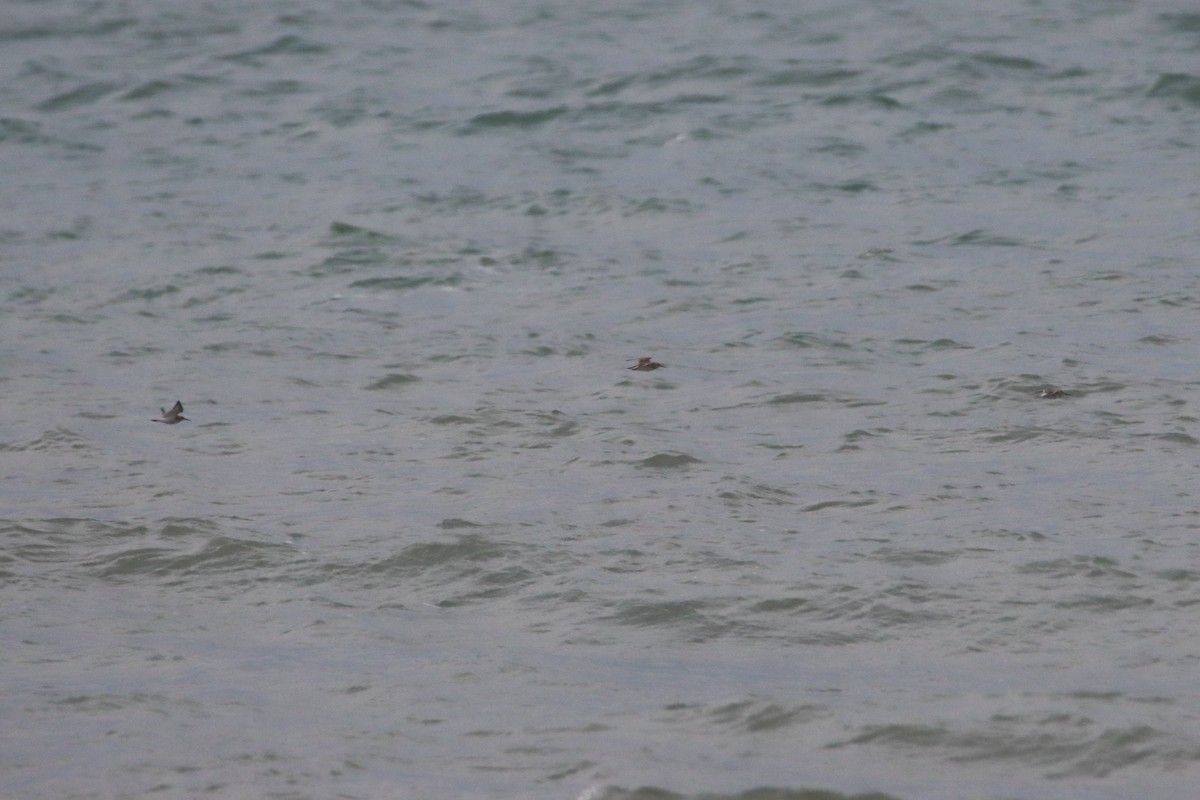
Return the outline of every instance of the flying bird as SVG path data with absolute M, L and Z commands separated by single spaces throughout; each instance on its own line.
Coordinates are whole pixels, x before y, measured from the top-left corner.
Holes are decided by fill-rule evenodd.
M 642 357 L 637 359 L 637 363 L 634 365 L 627 368 L 627 369 L 639 371 L 650 371 L 665 367 L 665 365 L 661 363 L 653 361 L 650 357 Z
M 169 411 L 159 408 L 163 415 L 159 418 L 151 420 L 170 425 L 176 424 L 182 421 L 191 421 L 182 415 L 183 411 L 183 404 L 178 400 Z

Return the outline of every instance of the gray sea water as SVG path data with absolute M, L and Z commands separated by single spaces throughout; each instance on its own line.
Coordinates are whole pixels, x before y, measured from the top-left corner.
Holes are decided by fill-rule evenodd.
M 1193 2 L 1029 0 L 608 1 L 470 0 L 40 0 L 0 7 L 0 642 L 0 796 L 7 798 L 520 798 L 532 800 L 898 800 L 1192 800 L 1200 775 L 1200 539 L 1197 338 L 1200 298 L 1200 16 Z M 167 427 L 150 421 L 178 399 L 190 421 Z M 643 355 L 667 365 L 652 373 L 625 369 Z

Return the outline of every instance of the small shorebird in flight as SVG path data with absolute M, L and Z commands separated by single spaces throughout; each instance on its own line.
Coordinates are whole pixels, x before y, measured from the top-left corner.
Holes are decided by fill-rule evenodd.
M 629 367 L 627 369 L 639 371 L 650 371 L 665 367 L 665 365 L 654 361 L 649 357 L 641 357 L 637 359 L 637 364 Z
M 182 421 L 191 421 L 187 418 L 182 416 L 183 410 L 182 402 L 177 401 L 172 408 L 168 411 L 159 407 L 162 414 L 161 418 L 151 420 L 170 425 L 176 424 Z

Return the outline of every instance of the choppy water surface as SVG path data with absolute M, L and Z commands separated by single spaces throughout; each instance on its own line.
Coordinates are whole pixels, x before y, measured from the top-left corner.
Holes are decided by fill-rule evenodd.
M 1186 3 L 895 3 L 165 2 L 12 3 L 0 15 L 0 211 L 0 572 L 3 591 L 0 795 L 17 798 L 745 798 L 910 800 L 1192 797 L 1200 766 L 1196 357 L 1200 199 L 1200 17 Z M 191 422 L 165 427 L 149 420 L 179 398 Z M 668 365 L 651 373 L 624 369 L 645 354 Z

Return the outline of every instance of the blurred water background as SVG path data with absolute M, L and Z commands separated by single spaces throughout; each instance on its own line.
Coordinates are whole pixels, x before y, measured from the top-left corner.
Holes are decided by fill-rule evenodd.
M 813 1 L 293 0 L 12 0 L 0 9 L 0 443 L 0 795 L 9 798 L 310 798 L 930 800 L 1047 798 L 1192 800 L 1200 774 L 1200 509 L 1197 504 L 1197 336 L 1200 307 L 1200 12 L 1184 0 Z M 168 427 L 149 421 L 179 399 L 190 422 Z M 625 370 L 640 355 L 667 364 L 655 373 Z

